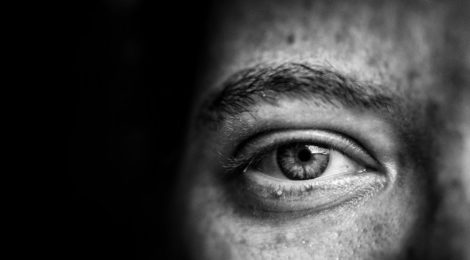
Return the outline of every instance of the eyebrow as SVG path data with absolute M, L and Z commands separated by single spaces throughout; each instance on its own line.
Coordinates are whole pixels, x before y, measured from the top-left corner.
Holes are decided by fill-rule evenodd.
M 353 78 L 343 75 L 328 68 L 301 63 L 285 63 L 277 66 L 259 65 L 239 71 L 228 78 L 222 85 L 221 90 L 208 95 L 197 114 L 196 122 L 204 125 L 221 123 L 228 116 L 234 116 L 243 112 L 249 111 L 252 106 L 262 102 L 273 104 L 280 98 L 285 97 L 306 100 L 311 100 L 316 104 L 320 103 L 328 105 L 359 108 L 376 111 L 385 111 L 390 112 L 396 108 L 399 99 L 397 95 L 393 95 L 386 87 L 357 81 Z

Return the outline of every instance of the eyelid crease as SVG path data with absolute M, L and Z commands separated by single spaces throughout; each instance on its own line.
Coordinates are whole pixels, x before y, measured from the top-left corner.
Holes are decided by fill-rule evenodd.
M 336 150 L 359 161 L 369 169 L 378 170 L 383 168 L 379 161 L 357 142 L 352 138 L 343 134 L 333 132 L 328 130 L 308 129 L 297 129 L 293 130 L 271 131 L 257 134 L 240 143 L 233 155 L 222 164 L 229 176 L 237 172 L 244 172 L 251 165 L 262 159 L 264 155 L 280 146 L 294 142 L 311 143 L 314 145 L 322 147 L 323 146 Z

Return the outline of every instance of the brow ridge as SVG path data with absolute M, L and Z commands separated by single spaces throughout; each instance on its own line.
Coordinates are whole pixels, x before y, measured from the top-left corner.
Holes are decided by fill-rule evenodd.
M 259 65 L 244 69 L 233 74 L 223 83 L 219 91 L 211 94 L 203 103 L 197 115 L 197 121 L 204 124 L 216 124 L 222 121 L 228 116 L 233 116 L 248 111 L 252 106 L 261 102 L 274 103 L 280 98 L 285 97 L 304 100 L 313 98 L 317 102 L 334 106 L 342 106 L 348 108 L 357 108 L 378 111 L 389 111 L 395 109 L 399 98 L 383 87 L 359 81 L 349 76 L 344 75 L 329 68 L 302 63 L 286 63 L 279 65 Z

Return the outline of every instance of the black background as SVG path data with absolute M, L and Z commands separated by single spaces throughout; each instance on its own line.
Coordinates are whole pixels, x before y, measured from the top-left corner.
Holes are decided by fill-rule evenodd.
M 59 247 L 64 259 L 77 258 L 134 259 L 163 258 L 179 258 L 183 256 L 182 250 L 173 253 L 175 246 L 169 243 L 175 225 L 168 213 L 171 207 L 178 206 L 169 204 L 175 180 L 178 161 L 183 153 L 182 143 L 194 90 L 194 82 L 201 64 L 201 54 L 209 26 L 206 21 L 210 4 L 201 1 L 171 2 L 129 0 L 72 2 L 61 7 L 59 20 L 54 22 L 64 24 L 58 32 L 62 64 L 57 64 L 64 71 L 63 94 L 62 99 L 70 110 L 63 119 L 67 123 L 68 165 L 66 179 L 60 184 L 66 191 L 65 201 L 61 206 Z

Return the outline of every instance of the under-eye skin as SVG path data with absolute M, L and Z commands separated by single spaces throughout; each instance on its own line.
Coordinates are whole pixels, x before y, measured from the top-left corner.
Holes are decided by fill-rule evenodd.
M 375 158 L 358 143 L 346 136 L 332 131 L 308 129 L 304 130 L 291 130 L 271 131 L 265 134 L 260 134 L 255 137 L 244 142 L 236 150 L 224 168 L 230 179 L 234 201 L 241 207 L 266 212 L 286 212 L 319 211 L 350 202 L 370 197 L 385 187 L 387 180 L 384 168 Z

